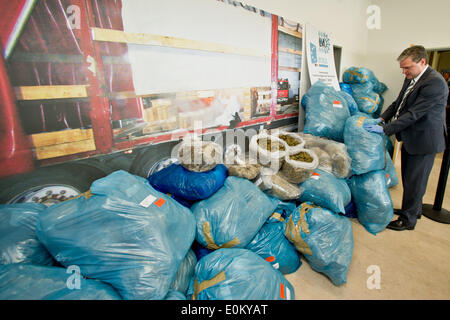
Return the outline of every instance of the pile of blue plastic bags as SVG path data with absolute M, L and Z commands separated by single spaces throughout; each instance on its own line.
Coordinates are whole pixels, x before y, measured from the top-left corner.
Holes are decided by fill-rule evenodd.
M 387 89 L 369 69 L 352 67 L 345 71 L 340 91 L 319 82 L 315 83 L 301 100 L 306 113 L 304 133 L 264 132 L 251 141 L 259 149 L 259 140 L 272 141 L 285 149 L 270 168 L 259 162 L 250 176 L 242 173 L 250 167 L 246 156 L 231 168 L 225 161 L 197 170 L 176 161 L 145 177 L 119 170 L 93 182 L 89 190 L 78 196 L 48 207 L 34 203 L 0 204 L 0 299 L 179 300 L 295 300 L 294 288 L 284 276 L 296 272 L 305 261 L 316 271 L 327 277 L 336 287 L 346 283 L 352 259 L 354 243 L 351 218 L 357 219 L 372 235 L 381 232 L 392 219 L 393 209 L 388 188 L 396 185 L 398 181 L 385 136 L 363 130 L 364 123 L 373 123 L 382 106 L 382 93 Z

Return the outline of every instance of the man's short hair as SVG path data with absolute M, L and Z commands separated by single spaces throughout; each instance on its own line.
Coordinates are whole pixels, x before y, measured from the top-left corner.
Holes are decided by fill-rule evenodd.
M 409 57 L 411 57 L 412 60 L 417 63 L 423 58 L 424 58 L 426 63 L 427 63 L 428 57 L 426 50 L 423 46 L 419 45 L 415 45 L 410 47 L 406 49 L 401 53 L 397 59 L 397 61 L 401 61 Z

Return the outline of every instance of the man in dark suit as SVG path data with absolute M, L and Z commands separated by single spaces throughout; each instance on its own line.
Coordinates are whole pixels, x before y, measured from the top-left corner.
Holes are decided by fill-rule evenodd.
M 444 151 L 447 143 L 447 129 L 445 115 L 448 93 L 447 85 L 442 75 L 427 65 L 427 54 L 424 46 L 413 46 L 404 50 L 397 59 L 405 77 L 403 86 L 398 97 L 381 115 L 379 119 L 380 125 L 365 125 L 366 130 L 370 132 L 383 133 L 389 136 L 395 134 L 397 140 L 403 142 L 401 152 L 401 171 L 403 186 L 402 210 L 394 210 L 400 217 L 386 227 L 395 230 L 413 230 L 422 213 L 422 200 L 426 190 L 428 180 L 436 154 Z

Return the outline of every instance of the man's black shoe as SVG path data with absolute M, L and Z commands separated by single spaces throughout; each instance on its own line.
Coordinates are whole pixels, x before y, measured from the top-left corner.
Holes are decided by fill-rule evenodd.
M 402 211 L 401 209 L 394 209 L 393 213 L 396 215 L 400 215 Z M 421 214 L 419 214 L 417 219 L 421 219 Z
M 414 230 L 414 226 L 412 227 L 407 226 L 404 221 L 405 220 L 399 219 L 396 220 L 391 222 L 387 225 L 388 230 L 389 229 L 395 230 L 397 231 L 410 230 Z

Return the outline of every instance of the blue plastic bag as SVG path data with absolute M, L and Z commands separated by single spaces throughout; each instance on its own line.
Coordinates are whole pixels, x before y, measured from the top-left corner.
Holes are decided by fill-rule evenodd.
M 391 188 L 395 186 L 399 183 L 399 180 L 396 171 L 395 167 L 391 158 L 388 152 L 385 153 L 386 165 L 385 169 L 387 180 L 388 189 L 389 188 Z
M 285 201 L 283 201 L 275 197 L 269 196 L 269 197 L 276 205 L 276 207 L 274 211 L 269 217 L 266 222 L 267 223 L 271 223 L 282 222 L 289 217 L 296 208 L 297 206 L 295 202 Z
M 348 93 L 349 92 L 342 91 L 338 93 L 347 101 L 348 108 L 351 116 L 355 114 L 359 111 L 360 111 L 357 103 L 353 97 L 353 96 Z
M 275 269 L 266 261 L 255 253 L 246 249 L 228 248 L 226 249 L 219 249 L 200 260 L 196 267 L 195 276 L 188 291 L 188 296 L 192 297 L 192 300 L 295 300 L 294 289 L 281 272 Z
M 353 198 L 345 208 L 345 213 L 343 215 L 349 218 L 357 218 L 357 213 L 356 206 L 353 200 Z
M 169 289 L 169 291 L 164 300 L 186 300 L 186 296 L 181 292 L 171 289 Z
M 351 84 L 343 83 L 345 82 L 340 82 L 339 84 L 341 91 L 348 93 L 351 97 L 352 95 L 352 89 L 350 85 Z
M 368 118 L 358 113 L 348 119 L 345 125 L 344 136 L 344 142 L 347 147 L 347 151 L 352 160 L 351 167 L 354 173 L 358 175 L 366 173 L 371 171 L 383 169 L 385 166 L 385 150 L 383 136 L 380 134 L 368 132 L 363 126 L 365 124 L 376 124 L 376 120 L 372 118 Z
M 358 107 L 359 111 L 367 113 L 372 114 L 378 111 L 381 105 L 380 95 L 373 90 L 373 86 L 370 82 L 362 84 L 351 84 L 353 92 L 353 97 Z
M 204 172 L 197 172 L 189 171 L 179 164 L 173 164 L 147 177 L 148 180 L 153 187 L 157 190 L 164 193 L 169 193 L 175 196 L 175 199 L 191 200 L 195 201 L 205 199 L 209 197 L 222 187 L 227 176 L 227 168 L 222 164 L 218 164 L 214 169 Z
M 191 248 L 194 252 L 198 261 L 204 257 L 205 256 L 214 251 L 213 249 L 209 249 L 203 246 L 195 240 L 194 241 Z
M 372 70 L 368 69 L 369 68 L 358 67 L 352 66 L 344 71 L 342 78 L 343 82 L 348 84 L 365 83 L 369 82 L 374 83 L 376 78 Z
M 172 289 L 176 291 L 181 293 L 186 294 L 190 281 L 194 274 L 197 261 L 196 255 L 191 248 L 186 255 L 180 266 L 178 270 L 175 278 L 170 287 Z
M 343 141 L 343 133 L 345 122 L 350 115 L 349 106 L 348 108 L 347 100 L 332 87 L 330 87 L 319 81 L 312 86 L 305 95 L 306 112 L 305 119 L 304 133 L 311 134 L 317 136 L 324 137 L 341 142 Z
M 351 200 L 351 192 L 345 180 L 338 178 L 332 174 L 320 169 L 315 169 L 312 176 L 302 183 L 300 186 L 303 190 L 303 192 L 299 199 L 300 202 L 310 202 L 316 205 L 330 210 L 335 213 L 345 213 L 345 207 Z
M 210 249 L 217 249 L 221 247 L 245 247 L 253 238 L 267 219 L 274 211 L 276 207 L 276 203 L 270 200 L 267 195 L 247 179 L 231 176 L 226 179 L 224 186 L 213 195 L 207 199 L 198 202 L 193 205 L 191 209 L 196 219 L 197 227 L 196 240 L 202 245 Z
M 300 255 L 296 249 L 284 235 L 284 228 L 282 222 L 267 222 L 262 227 L 246 248 L 256 253 L 270 263 L 274 268 L 279 270 L 282 274 L 289 274 L 295 272 L 301 265 Z
M 350 220 L 343 216 L 334 213 L 327 209 L 318 207 L 309 202 L 305 202 L 298 208 L 284 224 L 285 232 L 286 236 L 305 257 L 313 270 L 324 274 L 337 286 L 344 284 L 347 280 L 348 269 L 351 262 L 354 245 L 352 227 Z
M 367 231 L 375 235 L 384 230 L 391 221 L 393 216 L 393 205 L 390 193 L 387 186 L 386 175 L 385 170 L 377 170 L 361 175 L 353 175 L 348 181 L 357 210 L 358 219 Z
M 0 300 L 121 300 L 120 295 L 109 285 L 98 280 L 88 279 L 77 275 L 74 270 L 53 266 L 42 266 L 20 263 L 0 266 Z
M 26 263 L 38 265 L 54 265 L 54 259 L 43 245 L 39 241 L 36 235 L 36 225 L 39 213 L 43 211 L 47 208 L 45 205 L 36 203 L 19 203 L 15 204 L 0 204 L 0 265 L 4 264 L 19 263 Z
M 81 195 L 77 198 L 53 205 L 40 214 L 36 230 L 39 239 L 56 259 L 64 266 L 77 265 L 81 268 L 83 275 L 109 283 L 119 292 L 124 299 L 164 299 L 181 263 L 185 257 L 195 237 L 195 219 L 191 211 L 166 195 L 153 189 L 146 179 L 120 170 L 94 182 L 91 186 L 90 192 Z
M 386 84 L 380 81 L 377 81 L 374 85 L 374 86 L 373 90 L 381 96 L 388 88 Z

